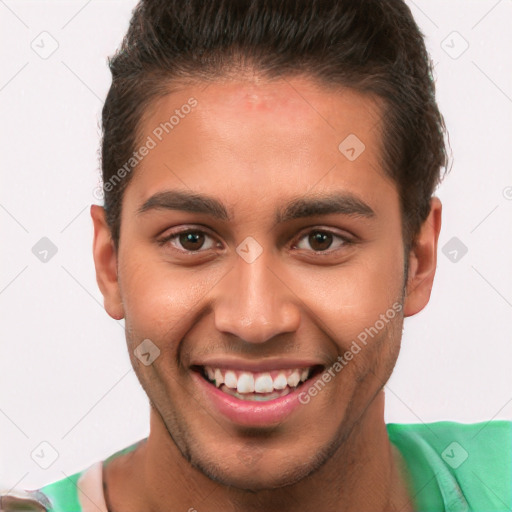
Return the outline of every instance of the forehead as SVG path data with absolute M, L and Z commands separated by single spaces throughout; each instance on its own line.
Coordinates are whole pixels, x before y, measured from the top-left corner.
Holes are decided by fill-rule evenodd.
M 141 125 L 142 131 L 141 142 L 152 140 L 152 147 L 137 166 L 127 192 L 139 204 L 163 189 L 191 189 L 196 192 L 216 195 L 230 208 L 247 201 L 248 194 L 262 207 L 282 199 L 284 195 L 296 196 L 307 193 L 314 187 L 316 192 L 322 192 L 336 185 L 351 192 L 374 196 L 377 202 L 381 193 L 390 188 L 390 182 L 382 170 L 380 104 L 374 97 L 346 88 L 328 88 L 303 77 L 273 80 L 236 80 L 190 85 L 176 90 L 154 102 Z

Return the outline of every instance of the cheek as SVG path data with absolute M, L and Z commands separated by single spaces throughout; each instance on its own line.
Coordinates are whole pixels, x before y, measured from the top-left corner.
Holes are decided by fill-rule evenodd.
M 190 327 L 194 319 L 194 312 L 201 304 L 203 299 L 222 277 L 222 270 L 210 268 L 207 272 L 200 272 L 191 268 L 176 268 L 170 264 L 147 253 L 132 251 L 129 258 L 124 260 L 120 274 L 121 292 L 125 311 L 127 331 L 131 333 L 135 333 L 137 338 L 146 338 L 165 341 L 179 340 Z
M 327 332 L 328 336 L 335 341 L 340 350 L 346 350 L 359 335 L 377 324 L 377 328 L 382 331 L 382 316 L 384 316 L 386 326 L 399 315 L 402 299 L 403 277 L 403 255 L 390 244 L 386 246 L 380 245 L 366 252 L 345 265 L 305 272 L 303 276 L 298 273 L 293 277 L 295 284 L 294 288 L 310 312 L 311 321 Z M 364 333 L 360 336 L 364 339 Z

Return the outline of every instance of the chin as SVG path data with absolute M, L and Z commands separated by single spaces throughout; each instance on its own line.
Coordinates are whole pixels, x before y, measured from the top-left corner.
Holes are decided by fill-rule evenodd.
M 282 455 L 276 461 L 273 457 L 255 455 L 253 459 L 248 455 L 237 457 L 237 460 L 228 465 L 210 462 L 202 460 L 191 461 L 192 465 L 212 480 L 224 485 L 244 491 L 253 492 L 267 491 L 294 485 L 320 468 L 326 459 L 318 455 L 314 457 L 309 458 L 307 463 L 295 463 L 289 459 L 288 466 L 284 464 Z
M 230 468 L 230 471 L 213 471 L 209 472 L 202 470 L 211 479 L 226 486 L 238 489 L 242 491 L 255 492 L 268 491 L 289 486 L 297 483 L 310 473 L 308 470 L 298 473 L 296 469 L 286 474 L 273 474 L 259 468 L 254 468 L 249 470 L 246 468 Z

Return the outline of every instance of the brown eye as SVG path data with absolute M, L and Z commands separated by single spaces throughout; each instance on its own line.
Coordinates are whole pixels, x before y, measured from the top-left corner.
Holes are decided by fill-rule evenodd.
M 328 250 L 334 251 L 355 243 L 348 237 L 325 230 L 319 230 L 317 229 L 304 234 L 296 245 L 295 247 L 302 250 L 307 250 L 318 253 L 327 251 Z
M 187 250 L 191 251 L 195 251 L 201 249 L 205 241 L 205 237 L 204 233 L 198 232 L 192 232 L 188 231 L 190 232 L 185 232 L 178 235 L 179 242 L 182 247 Z
M 333 239 L 332 234 L 324 232 L 317 231 L 311 233 L 308 238 L 309 243 L 311 248 L 315 251 L 320 251 L 327 250 L 332 245 Z
M 214 238 L 206 232 L 199 230 L 186 229 L 178 232 L 175 232 L 158 241 L 159 245 L 164 246 L 168 244 L 183 253 L 204 251 L 212 249 L 218 246 Z

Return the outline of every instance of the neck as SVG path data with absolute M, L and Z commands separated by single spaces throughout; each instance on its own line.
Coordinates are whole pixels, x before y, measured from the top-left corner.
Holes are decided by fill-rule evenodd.
M 107 495 L 110 512 L 129 512 L 137 510 L 157 511 L 162 509 L 161 503 L 171 505 L 167 510 L 199 510 L 203 512 L 231 511 L 236 512 L 296 512 L 314 510 L 335 510 L 339 512 L 358 512 L 362 510 L 375 512 L 412 511 L 409 494 L 406 484 L 405 465 L 398 451 L 389 441 L 384 420 L 384 393 L 380 392 L 337 450 L 321 468 L 295 484 L 276 489 L 263 490 L 255 492 L 228 487 L 213 481 L 189 463 L 182 455 L 169 435 L 158 412 L 151 408 L 150 433 L 147 442 L 143 443 L 130 458 L 119 462 L 110 472 Z

